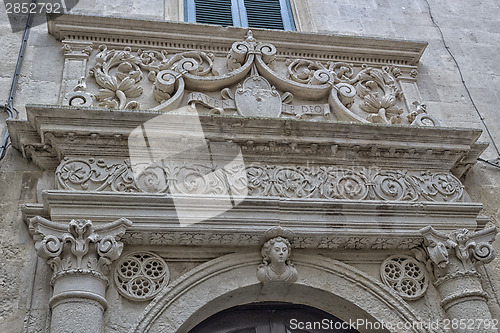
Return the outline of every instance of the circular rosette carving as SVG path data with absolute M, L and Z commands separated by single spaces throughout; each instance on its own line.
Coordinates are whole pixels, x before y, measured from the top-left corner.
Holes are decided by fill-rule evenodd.
M 275 174 L 273 184 L 273 189 L 274 195 L 287 197 L 292 198 L 300 198 L 307 197 L 314 189 L 310 182 L 306 176 L 302 171 L 298 170 L 283 168 L 278 170 Z
M 56 175 L 60 185 L 65 189 L 74 189 L 75 186 L 81 186 L 84 190 L 88 188 L 88 182 L 92 175 L 92 166 L 88 162 L 81 160 L 69 160 L 61 164 L 56 171 Z
M 168 267 L 164 260 L 156 254 L 149 252 L 136 252 L 128 255 L 118 262 L 116 266 L 114 277 L 117 289 L 122 296 L 135 301 L 144 301 L 153 298 L 162 288 L 168 284 L 170 276 Z
M 327 178 L 323 186 L 323 193 L 327 198 L 338 199 L 361 200 L 365 199 L 368 193 L 367 179 L 361 174 L 354 172 L 349 172 L 338 174 L 333 172 L 327 173 Z
M 415 300 L 423 296 L 427 289 L 428 285 L 428 279 L 424 265 L 419 262 L 415 259 L 406 255 L 395 255 L 386 259 L 381 266 L 381 278 L 384 283 L 396 292 L 403 298 L 407 300 Z
M 166 191 L 168 184 L 164 172 L 163 168 L 156 166 L 152 166 L 145 169 L 137 176 L 136 180 L 136 184 L 138 188 L 144 192 L 151 193 L 161 193 Z
M 380 172 L 375 175 L 374 180 L 374 190 L 376 194 L 380 199 L 385 200 L 412 200 L 416 199 L 416 192 L 413 188 L 409 187 L 405 180 L 404 175 L 396 172 Z

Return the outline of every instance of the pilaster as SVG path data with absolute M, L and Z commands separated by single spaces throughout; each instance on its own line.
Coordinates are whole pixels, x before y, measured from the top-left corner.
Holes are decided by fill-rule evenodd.
M 80 94 L 76 94 L 74 92 L 83 91 L 85 87 L 80 87 L 78 86 L 84 84 L 82 80 L 86 77 L 86 72 L 87 62 L 92 51 L 92 42 L 76 41 L 63 41 L 62 49 L 63 49 L 65 59 L 64 64 L 63 75 L 61 83 L 61 88 L 58 102 L 73 105 L 76 103 L 71 103 L 71 99 L 77 95 L 81 98 Z M 78 100 L 80 105 L 85 106 L 91 102 L 91 99 L 84 101 Z
M 125 234 L 126 228 L 132 224 L 129 220 L 122 218 L 114 222 L 96 226 L 89 220 L 82 219 L 72 220 L 67 224 L 54 222 L 38 216 L 31 219 L 29 227 L 35 241 L 35 248 L 39 256 L 47 260 L 54 272 L 51 281 L 53 288 L 53 295 L 49 302 L 52 311 L 50 332 L 66 333 L 103 332 L 104 328 L 103 315 L 107 307 L 105 294 L 108 283 L 108 273 L 109 265 L 120 256 L 123 249 L 123 243 L 119 241 L 120 237 Z

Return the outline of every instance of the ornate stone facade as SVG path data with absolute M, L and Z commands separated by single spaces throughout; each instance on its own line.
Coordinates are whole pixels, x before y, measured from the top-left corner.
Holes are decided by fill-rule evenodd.
M 257 302 L 304 303 L 344 320 L 383 325 L 388 332 L 468 332 L 452 325 L 461 319 L 482 320 L 481 332 L 496 332 L 494 298 L 482 265 L 493 261 L 495 228 L 484 228 L 490 220 L 479 215 L 483 205 L 472 202 L 462 180 L 487 145 L 478 141 L 481 130 L 439 127 L 439 111 L 420 94 L 428 75 L 419 62 L 427 43 L 397 40 L 212 27 L 84 15 L 64 15 L 49 22 L 49 30 L 62 50 L 59 71 L 62 78 L 56 103 L 26 106 L 26 119 L 8 122 L 13 145 L 39 172 L 32 198 L 24 199 L 20 214 L 28 226 L 39 261 L 33 268 L 33 284 L 25 331 L 78 332 L 187 332 L 212 315 L 235 306 Z

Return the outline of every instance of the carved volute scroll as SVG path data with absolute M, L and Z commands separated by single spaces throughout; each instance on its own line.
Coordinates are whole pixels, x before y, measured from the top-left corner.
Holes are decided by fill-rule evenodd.
M 227 54 L 225 64 L 213 54 L 197 50 L 191 50 L 170 54 L 164 50 L 146 49 L 132 50 L 131 46 L 120 50 L 101 45 L 90 61 L 89 77 L 85 80 L 90 88 L 69 93 L 64 104 L 88 106 L 88 98 L 84 104 L 76 96 L 94 96 L 92 104 L 103 107 L 125 109 L 148 109 L 169 111 L 190 103 L 197 103 L 205 108 L 200 112 L 207 112 L 232 115 L 295 118 L 319 120 L 345 120 L 365 123 L 410 124 L 418 126 L 437 126 L 437 120 L 427 113 L 426 105 L 421 101 L 415 84 L 417 71 L 412 66 L 401 68 L 394 64 L 364 64 L 339 61 L 295 58 L 277 59 L 277 48 L 272 44 L 256 40 L 250 30 L 244 40 L 234 42 Z
M 291 283 L 297 281 L 297 271 L 290 260 L 291 252 L 291 243 L 288 237 L 293 238 L 293 233 L 278 226 L 267 231 L 265 237 L 265 242 L 261 249 L 262 261 L 257 270 L 257 277 L 262 283 L 274 282 L 278 281 Z
M 430 226 L 420 230 L 424 237 L 427 250 L 434 267 L 434 272 L 437 279 L 436 283 L 451 276 L 464 274 L 477 273 L 475 266 L 482 263 L 485 264 L 491 262 L 495 256 L 495 251 L 492 244 L 495 238 L 497 231 L 496 227 L 492 227 L 475 232 L 465 229 L 459 229 L 447 234 L 435 230 Z
M 492 323 L 492 315 L 487 304 L 488 294 L 482 289 L 481 276 L 476 269 L 477 265 L 489 263 L 495 258 L 495 252 L 492 244 L 497 232 L 496 227 L 492 227 L 475 232 L 465 229 L 459 229 L 446 234 L 435 230 L 430 226 L 420 230 L 424 238 L 424 243 L 432 263 L 435 280 L 434 284 L 437 288 L 441 296 L 441 305 L 452 321 L 485 322 Z M 490 325 L 477 327 L 482 332 L 498 332 Z M 452 330 L 457 333 L 469 333 L 470 329 L 461 326 Z
M 123 218 L 114 222 L 95 227 L 91 221 L 82 219 L 69 221 L 69 224 L 56 223 L 38 216 L 30 219 L 30 231 L 35 241 L 35 248 L 39 256 L 47 260 L 54 272 L 53 283 L 58 277 L 70 274 L 88 274 L 97 276 L 106 281 L 110 264 L 119 257 L 123 249 L 123 243 L 118 240 L 124 234 L 127 227 L 131 225 L 131 222 Z

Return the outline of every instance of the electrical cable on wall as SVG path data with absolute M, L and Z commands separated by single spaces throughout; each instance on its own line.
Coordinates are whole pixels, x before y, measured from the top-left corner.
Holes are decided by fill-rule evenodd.
M 438 30 L 441 36 L 441 39 L 445 48 L 451 57 L 456 66 L 461 79 L 463 85 L 471 102 L 473 107 L 478 115 L 485 129 L 498 156 L 495 160 L 491 161 L 479 158 L 477 160 L 498 168 L 500 168 L 500 151 L 486 123 L 484 118 L 481 114 L 476 105 L 468 87 L 466 83 L 462 72 L 459 64 L 446 42 L 444 35 L 440 27 L 436 22 L 432 14 L 431 8 L 428 0 L 423 0 L 426 2 L 428 9 L 430 18 L 433 24 Z
M 8 113 L 8 119 L 18 119 L 19 113 L 15 108 L 13 104 L 16 89 L 21 67 L 23 60 L 25 50 L 29 36 L 31 26 L 33 19 L 34 13 L 31 11 L 29 11 L 21 45 L 15 69 L 14 75 L 12 80 L 11 87 L 9 92 L 9 96 L 3 109 Z M 10 147 L 10 136 L 7 128 L 6 130 L 0 147 L 0 161 L 5 157 L 7 149 Z M 32 4 L 37 4 L 37 0 L 32 0 Z

